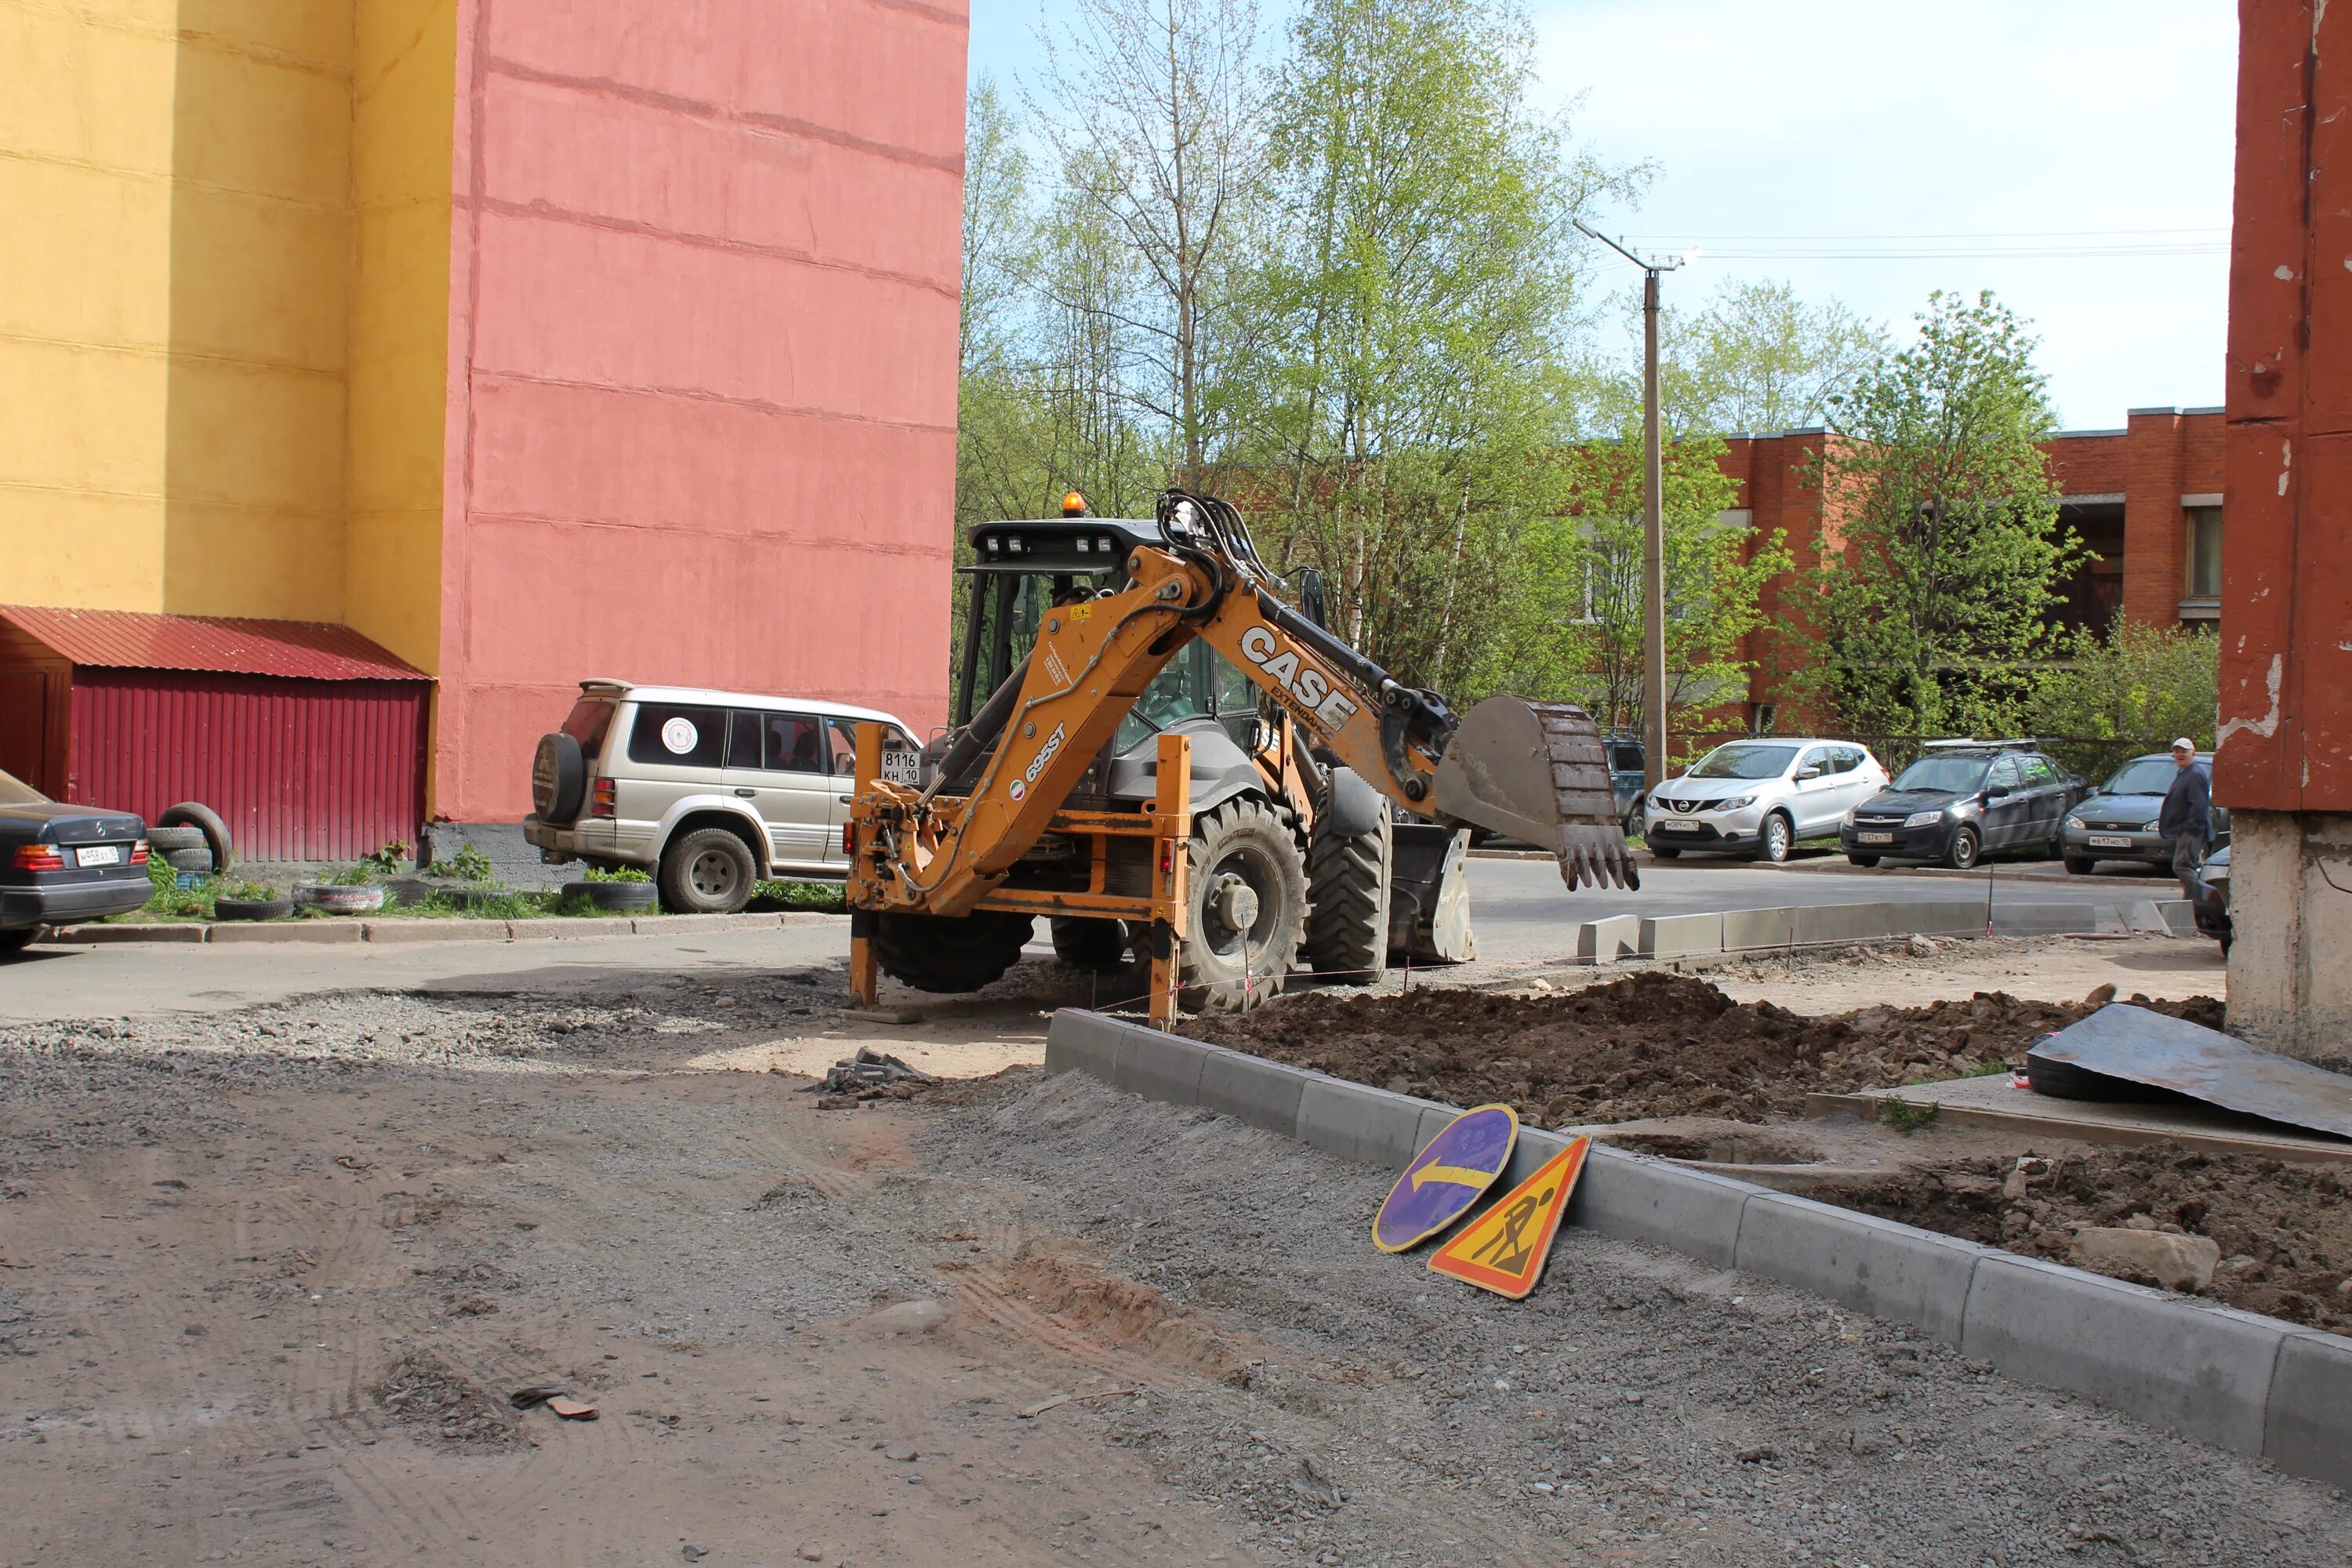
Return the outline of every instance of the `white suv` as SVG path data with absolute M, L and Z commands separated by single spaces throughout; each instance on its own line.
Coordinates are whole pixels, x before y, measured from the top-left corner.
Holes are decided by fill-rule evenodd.
M 846 877 L 848 861 L 840 846 L 851 800 L 856 722 L 885 725 L 884 776 L 912 782 L 919 768 L 920 750 L 902 722 L 887 712 L 837 704 L 730 692 L 589 680 L 561 730 L 541 738 L 532 766 L 533 811 L 525 818 L 525 836 L 552 864 L 577 860 L 607 868 L 631 865 L 654 873 L 665 908 L 684 913 L 740 910 L 761 876 L 834 881 Z
M 1888 773 L 1866 748 L 1856 742 L 1769 736 L 1717 746 L 1684 774 L 1658 784 L 1642 806 L 1643 837 L 1652 852 L 1663 860 L 1675 858 L 1685 849 L 1737 850 L 1770 862 L 1784 861 L 1798 840 L 1837 836 L 1846 812 L 1887 787 Z

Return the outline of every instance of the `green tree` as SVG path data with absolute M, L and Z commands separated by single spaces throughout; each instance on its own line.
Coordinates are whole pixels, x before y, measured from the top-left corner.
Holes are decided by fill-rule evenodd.
M 1687 320 L 1670 310 L 1663 331 L 1667 346 L 1662 369 L 1664 400 L 1676 430 L 1719 434 L 1770 432 L 1822 426 L 1829 413 L 1830 401 L 1878 364 L 1886 352 L 1885 333 L 1834 300 L 1809 306 L 1785 282 L 1727 282 L 1701 311 Z
M 1538 579 L 1548 621 L 1531 645 L 1517 647 L 1508 670 L 1513 689 L 1532 696 L 1572 698 L 1585 704 L 1604 725 L 1638 731 L 1643 721 L 1643 441 L 1636 423 L 1616 439 L 1580 446 L 1563 457 L 1570 515 L 1541 537 Z M 1662 524 L 1669 723 L 1686 728 L 1706 709 L 1744 699 L 1751 662 L 1740 657 L 1741 639 L 1764 622 L 1759 598 L 1765 584 L 1794 565 L 1781 532 L 1760 535 L 1731 515 L 1738 485 L 1720 470 L 1721 442 L 1702 437 L 1671 443 L 1663 456 Z
M 2210 631 L 2152 626 L 2126 619 L 2105 637 L 2087 631 L 2074 634 L 2059 645 L 2065 662 L 2043 673 L 2026 706 L 2028 733 L 2065 738 L 2057 747 L 2070 764 L 2095 779 L 2134 755 L 2168 750 L 2172 739 L 2186 734 L 2203 748 L 2213 744 L 2219 701 L 2219 637 Z
M 2057 489 L 2041 444 L 2054 432 L 2054 418 L 2023 322 L 1986 291 L 1973 302 L 1940 291 L 1931 296 L 1916 341 L 1830 399 L 1830 433 L 1813 475 L 1825 492 L 1825 540 L 1812 573 L 1814 663 L 1798 684 L 1854 733 L 1921 735 L 2014 728 L 2040 663 L 2055 650 L 2051 618 L 2081 546 L 2057 521 Z
M 1045 79 L 1055 112 L 1040 114 L 1043 133 L 1063 157 L 1068 199 L 1132 253 L 1135 287 L 1118 307 L 1141 362 L 1129 393 L 1169 433 L 1178 481 L 1195 486 L 1225 431 L 1221 385 L 1230 363 L 1247 353 L 1251 336 L 1245 258 L 1262 170 L 1264 81 L 1256 64 L 1257 13 L 1253 0 L 1078 0 L 1066 26 L 1045 36 Z
M 1272 334 L 1256 362 L 1251 411 L 1268 551 L 1285 566 L 1311 563 L 1325 573 L 1339 632 L 1406 678 L 1466 698 L 1490 681 L 1519 621 L 1539 602 L 1540 534 L 1564 509 L 1564 469 L 1548 458 L 1568 430 L 1572 389 L 1566 342 L 1575 284 L 1567 221 L 1599 188 L 1625 189 L 1630 181 L 1570 154 L 1562 128 L 1537 118 L 1528 104 L 1532 34 L 1513 0 L 1311 0 L 1295 17 L 1268 132 L 1269 183 L 1281 217 L 1264 284 Z

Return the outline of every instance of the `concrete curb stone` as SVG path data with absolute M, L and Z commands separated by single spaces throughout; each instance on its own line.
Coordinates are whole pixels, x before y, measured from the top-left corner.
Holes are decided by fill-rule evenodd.
M 1724 952 L 1724 914 L 1717 912 L 1640 918 L 1638 947 L 1639 955 L 1660 960 Z
M 1307 1079 L 1305 1075 L 1245 1053 L 1217 1049 L 1205 1058 L 1199 1084 L 1198 1105 L 1286 1137 L 1298 1137 L 1298 1109 Z
M 1575 1225 L 1774 1279 L 1864 1312 L 1909 1324 L 2014 1378 L 2093 1397 L 2142 1421 L 2269 1460 L 2285 1472 L 2352 1486 L 2352 1340 L 2185 1299 L 1597 1144 L 1567 1217 Z M 1080 1071 L 1151 1096 L 1202 1105 L 1367 1164 L 1401 1169 L 1454 1110 L 1076 1009 L 1061 1009 L 1048 1029 L 1047 1072 Z M 1499 1188 L 1521 1181 L 1569 1141 L 1560 1134 L 1525 1127 Z M 1157 1053 L 1185 1065 L 1158 1071 L 1141 1060 Z
M 2352 1411 L 2352 1340 L 2300 1330 L 2289 1333 L 2281 1348 L 2266 1415 L 2263 1453 L 2282 1469 L 2327 1481 L 2340 1488 L 2352 1489 L 2352 1442 L 2347 1436 L 2347 1411 Z
M 602 916 L 566 917 L 550 916 L 507 921 L 505 924 L 510 940 L 562 940 L 592 936 L 634 933 L 634 922 L 625 917 Z
M 261 943 L 282 942 L 320 943 L 356 943 L 364 940 L 364 922 L 353 921 L 310 920 L 287 922 L 221 923 L 209 926 L 208 943 Z
M 1800 1286 L 1856 1310 L 1917 1327 L 1946 1343 L 1958 1343 L 1973 1272 L 1988 1248 L 1869 1215 L 1834 1210 L 1767 1192 L 1753 1196 L 1740 1215 L 1735 1266 Z
M 1297 1139 L 1330 1153 L 1362 1163 L 1395 1170 L 1407 1165 L 1420 1148 L 1416 1134 L 1428 1102 L 1318 1074 L 1310 1076 L 1303 1088 L 1297 1111 Z
M 208 926 L 196 923 L 89 924 L 50 929 L 39 940 L 44 942 L 80 945 L 105 945 L 148 942 L 199 943 L 205 942 Z
M 1784 948 L 1794 942 L 1799 911 L 1791 906 L 1724 912 L 1723 917 L 1722 949 L 1727 952 Z
M 1994 1252 L 1979 1259 L 1969 1291 L 1960 1348 L 1963 1354 L 2027 1381 L 2089 1392 L 2151 1423 L 2242 1452 L 2260 1453 L 2263 1447 L 2266 1405 L 2283 1343 L 2294 1331 L 2280 1321 L 2224 1309 L 2186 1305 L 2162 1292 L 2035 1258 Z
M 487 920 L 445 921 L 408 920 L 389 920 L 364 922 L 364 940 L 373 944 L 401 944 L 442 942 L 505 942 L 509 940 L 505 921 Z

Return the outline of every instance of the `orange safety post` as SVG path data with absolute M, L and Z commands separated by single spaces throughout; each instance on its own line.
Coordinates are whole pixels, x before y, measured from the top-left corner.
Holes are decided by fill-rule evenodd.
M 1189 936 L 1190 741 L 1186 736 L 1164 733 L 1159 737 L 1155 795 L 1150 806 L 1154 827 L 1155 865 L 1152 930 L 1149 935 L 1150 995 L 1149 1001 L 1149 1019 L 1162 1029 L 1173 1025 L 1177 1015 L 1181 942 Z
M 869 872 L 866 835 L 858 805 L 866 800 L 879 775 L 883 737 L 880 724 L 861 721 L 855 726 L 856 739 L 851 816 L 848 829 L 850 868 L 848 889 L 854 896 L 861 878 Z M 877 917 L 874 910 L 851 907 L 850 984 L 855 1004 L 872 1008 L 878 1001 L 878 967 L 873 949 L 872 929 Z

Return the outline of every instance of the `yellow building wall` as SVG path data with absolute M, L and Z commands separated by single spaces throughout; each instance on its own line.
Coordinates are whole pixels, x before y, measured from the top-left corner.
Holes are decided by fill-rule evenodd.
M 354 231 L 345 461 L 344 619 L 419 668 L 438 673 L 457 0 L 360 0 L 353 50 L 352 174 Z
M 0 0 L 0 601 L 335 621 L 378 598 L 380 543 L 355 548 L 354 515 L 394 514 L 414 528 L 416 463 L 434 463 L 431 580 L 437 583 L 438 435 L 444 391 L 408 346 L 429 341 L 437 363 L 444 334 L 454 32 L 429 0 Z M 432 428 L 429 458 L 412 437 L 354 432 L 355 407 L 389 431 Z M 406 575 L 394 573 L 399 625 L 425 615 Z M 398 178 L 369 174 L 386 161 L 370 152 L 402 141 Z M 377 451 L 385 442 L 408 455 L 386 479 Z M 419 174 L 438 144 L 437 242 L 434 189 Z M 403 653 L 435 643 L 411 634 L 386 642 Z M 423 254 L 437 243 L 438 291 Z

